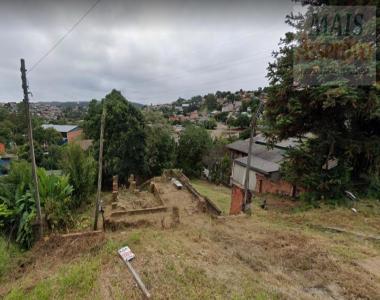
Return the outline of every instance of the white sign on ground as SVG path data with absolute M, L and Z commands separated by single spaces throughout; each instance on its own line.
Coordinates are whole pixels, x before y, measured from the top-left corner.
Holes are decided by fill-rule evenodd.
M 130 261 L 131 260 L 135 257 L 135 255 L 128 246 L 126 246 L 118 250 L 118 252 L 122 259 L 126 262 Z

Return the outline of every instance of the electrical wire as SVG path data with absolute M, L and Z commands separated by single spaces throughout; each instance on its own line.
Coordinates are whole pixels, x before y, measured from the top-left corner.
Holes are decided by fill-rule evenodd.
M 98 0 L 93 4 L 92 4 L 88 10 L 79 18 L 77 22 L 75 22 L 71 28 L 51 47 L 39 60 L 34 63 L 27 73 L 29 73 L 34 69 L 45 59 L 65 40 L 65 38 L 69 36 L 75 29 L 90 13 L 101 1 L 102 0 Z

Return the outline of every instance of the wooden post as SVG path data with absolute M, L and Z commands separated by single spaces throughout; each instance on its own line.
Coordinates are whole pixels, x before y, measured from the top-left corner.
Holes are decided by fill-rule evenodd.
M 37 220 L 39 227 L 39 238 L 43 237 L 43 226 L 40 201 L 39 188 L 37 173 L 37 169 L 34 150 L 33 135 L 32 124 L 29 106 L 29 94 L 27 80 L 26 75 L 25 60 L 21 58 L 21 72 L 22 86 L 24 97 L 23 101 L 25 106 L 25 111 L 28 129 L 28 136 L 30 152 L 30 156 L 32 165 L 32 174 L 34 183 L 34 187 L 36 206 L 37 216 Z
M 128 260 L 123 260 L 127 266 L 129 270 L 132 274 L 141 291 L 142 291 L 146 298 L 151 298 L 151 294 L 149 292 L 146 288 L 138 273 L 136 272 L 131 264 Z
M 257 120 L 263 109 L 263 102 L 260 101 L 259 105 L 256 112 L 255 113 L 252 117 L 251 128 L 251 132 L 249 142 L 248 152 L 247 165 L 245 175 L 244 188 L 245 190 L 243 204 L 243 211 L 245 211 L 248 209 L 247 204 L 248 197 L 249 183 L 249 171 L 250 173 L 252 155 L 253 139 L 256 135 L 256 132 Z
M 103 103 L 103 107 L 101 119 L 100 141 L 99 152 L 99 156 L 98 177 L 97 191 L 96 204 L 94 221 L 93 230 L 97 230 L 99 210 L 100 208 L 101 189 L 102 185 L 102 174 L 103 154 L 104 134 L 105 121 L 106 115 L 106 99 L 104 99 Z

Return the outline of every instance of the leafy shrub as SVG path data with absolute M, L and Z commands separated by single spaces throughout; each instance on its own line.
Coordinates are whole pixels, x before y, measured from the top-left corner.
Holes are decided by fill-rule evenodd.
M 240 139 L 244 140 L 250 138 L 251 130 L 251 128 L 248 128 L 244 130 L 239 133 L 239 139 Z
M 31 169 L 29 165 L 26 161 L 22 161 L 12 163 L 10 172 L 8 176 L 0 179 L 0 204 L 1 208 L 0 219 L 0 223 L 3 227 L 2 230 L 8 234 L 10 234 L 15 237 L 17 243 L 23 248 L 30 248 L 34 241 L 33 225 L 36 216 L 35 207 L 35 203 L 31 191 Z
M 307 191 L 303 197 L 303 199 L 310 203 L 317 202 L 322 199 L 331 199 L 337 203 L 343 196 L 343 192 L 348 188 L 350 183 L 351 169 L 349 165 L 342 160 L 340 160 L 337 166 L 329 170 L 324 169 L 324 165 L 326 161 L 326 156 L 316 151 L 316 147 L 321 147 L 317 140 L 310 140 L 297 148 L 292 148 L 288 150 L 285 161 L 282 163 L 281 170 L 283 177 L 288 181 L 298 186 L 304 187 Z
M 212 144 L 211 138 L 207 131 L 203 128 L 191 125 L 185 128 L 181 135 L 179 140 L 177 162 L 179 168 L 182 168 L 184 173 L 188 176 L 195 177 L 199 177 L 203 169 L 202 159 L 208 152 Z
M 96 165 L 95 161 L 92 156 L 88 155 L 81 149 L 79 145 L 75 144 L 69 144 L 65 149 L 63 154 L 63 158 L 61 162 L 61 166 L 64 173 L 69 177 L 68 181 L 73 188 L 73 200 L 70 205 L 70 208 L 76 208 L 80 206 L 88 197 L 93 190 L 94 186 L 96 171 Z
M 231 172 L 231 167 L 232 163 L 226 151 L 225 145 L 228 144 L 228 140 L 222 139 L 217 139 L 213 141 L 212 146 L 206 155 L 202 159 L 203 163 L 208 167 L 209 173 L 208 179 L 217 184 L 224 183 L 229 184 L 229 179 Z
M 217 123 L 215 119 L 214 118 L 210 118 L 207 120 L 205 120 L 201 122 L 201 126 L 206 129 L 211 130 L 215 129 L 217 127 Z
M 0 179 L 0 225 L 2 231 L 14 238 L 22 248 L 27 249 L 31 247 L 35 239 L 34 231 L 34 227 L 36 219 L 36 207 L 31 175 L 31 167 L 26 161 L 12 162 L 9 175 Z M 68 226 L 71 221 L 70 211 L 69 210 L 71 201 L 70 196 L 72 192 L 73 188 L 68 182 L 68 178 L 64 176 L 62 177 L 51 175 L 49 177 L 44 169 L 38 169 L 40 197 L 41 197 L 41 205 L 45 208 L 46 214 L 46 218 L 50 227 L 53 228 Z
M 176 143 L 173 137 L 174 131 L 168 122 L 161 113 L 152 110 L 148 110 L 143 112 L 145 124 L 148 125 L 144 127 L 146 138 L 146 160 L 148 169 L 146 175 L 150 177 L 161 175 L 163 170 L 172 168 L 175 160 Z
M 45 214 L 45 218 L 49 228 L 53 229 L 62 228 L 66 228 L 73 224 L 73 219 L 71 215 L 70 207 L 72 207 L 72 201 L 71 195 L 73 191 L 73 187 L 69 184 L 69 180 L 68 176 L 60 176 L 48 175 L 42 168 L 38 172 L 40 192 L 41 201 L 44 208 Z
M 29 249 L 33 245 L 35 238 L 33 227 L 34 222 L 35 224 L 36 215 L 35 202 L 33 196 L 29 191 L 24 194 L 20 195 L 16 199 L 16 210 L 14 216 L 18 221 L 18 227 L 16 241 L 23 248 Z
M 375 175 L 374 175 L 369 178 L 369 183 L 367 195 L 372 198 L 375 198 L 380 199 L 380 177 Z

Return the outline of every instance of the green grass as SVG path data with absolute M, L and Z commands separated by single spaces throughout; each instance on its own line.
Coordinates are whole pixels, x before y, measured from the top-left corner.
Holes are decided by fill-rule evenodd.
M 212 184 L 206 181 L 195 179 L 196 180 L 191 180 L 191 184 L 197 189 L 200 194 L 207 197 L 211 200 L 222 210 L 223 214 L 228 214 L 230 209 L 231 197 L 231 190 L 228 188 L 222 185 L 217 186 L 219 185 Z
M 5 274 L 6 276 L 7 272 L 9 272 L 12 267 L 12 263 L 15 259 L 20 253 L 19 249 L 13 244 L 11 243 L 8 248 L 7 246 L 7 242 L 5 238 L 1 236 L 0 237 L 0 282 L 3 278 Z
M 95 286 L 100 266 L 100 262 L 95 258 L 93 259 L 87 259 L 75 264 L 63 266 L 57 275 L 48 278 L 41 281 L 31 290 L 24 290 L 17 288 L 12 290 L 5 298 L 6 300 L 31 299 L 29 300 L 68 299 L 81 299 L 88 298 Z
M 82 298 L 90 293 L 94 285 L 95 279 L 96 281 L 99 266 L 98 262 L 94 260 L 90 260 L 71 266 L 69 266 L 61 270 L 60 274 L 57 280 L 59 287 L 59 294 L 63 296 L 64 295 L 71 294 L 77 297 Z

